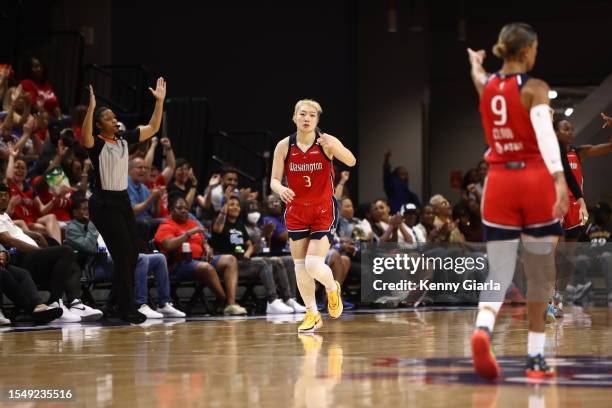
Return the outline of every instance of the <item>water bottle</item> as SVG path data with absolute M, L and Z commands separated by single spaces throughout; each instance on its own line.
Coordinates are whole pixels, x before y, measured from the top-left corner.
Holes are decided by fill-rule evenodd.
M 261 252 L 264 253 L 268 253 L 270 252 L 270 248 L 268 247 L 267 242 L 264 237 L 261 237 L 260 242 Z
M 184 242 L 181 247 L 181 259 L 184 261 L 190 261 L 192 258 L 192 254 L 191 247 L 189 242 Z

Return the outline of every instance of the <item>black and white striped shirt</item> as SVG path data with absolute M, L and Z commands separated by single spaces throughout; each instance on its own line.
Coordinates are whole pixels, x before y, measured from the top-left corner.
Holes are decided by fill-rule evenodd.
M 98 136 L 94 137 L 94 145 L 88 149 L 89 157 L 93 165 L 93 190 L 120 191 L 127 190 L 128 182 L 129 145 L 139 143 L 140 129 L 136 129 L 118 133 L 116 143 L 109 142 Z

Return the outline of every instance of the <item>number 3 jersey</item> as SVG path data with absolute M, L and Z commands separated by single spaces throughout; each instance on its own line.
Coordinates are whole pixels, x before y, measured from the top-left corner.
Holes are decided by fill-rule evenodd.
M 530 114 L 521 102 L 520 92 L 522 87 L 529 78 L 526 74 L 517 74 L 505 75 L 497 73 L 490 77 L 484 87 L 480 103 L 480 111 L 487 144 L 489 148 L 485 154 L 485 159 L 489 164 L 526 161 L 542 161 L 535 133 L 530 120 Z
M 295 133 L 289 136 L 289 146 L 287 155 L 285 159 L 285 168 L 284 170 L 287 180 L 288 187 L 295 193 L 295 197 L 291 204 L 304 205 L 308 205 L 330 200 L 334 193 L 333 181 L 334 175 L 332 160 L 325 154 L 324 150 L 316 141 L 320 135 L 317 131 L 314 143 L 307 150 L 303 151 L 297 146 L 297 136 Z

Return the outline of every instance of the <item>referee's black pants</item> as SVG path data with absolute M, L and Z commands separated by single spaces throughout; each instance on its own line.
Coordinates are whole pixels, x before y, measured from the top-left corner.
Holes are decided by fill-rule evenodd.
M 89 200 L 89 208 L 90 218 L 102 236 L 107 246 L 108 251 L 112 258 L 114 266 L 113 281 L 114 291 L 118 298 L 119 313 L 126 314 L 134 307 L 133 299 L 134 285 L 134 271 L 136 266 L 138 255 L 136 244 L 136 236 L 135 217 L 127 191 L 118 191 L 96 190 Z

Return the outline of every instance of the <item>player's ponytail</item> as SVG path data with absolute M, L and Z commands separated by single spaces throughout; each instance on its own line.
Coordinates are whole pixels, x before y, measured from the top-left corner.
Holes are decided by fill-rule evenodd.
M 529 24 L 523 23 L 509 23 L 503 27 L 499 34 L 497 43 L 493 46 L 493 54 L 502 59 L 507 59 L 516 57 L 523 48 L 531 46 L 537 39 L 537 34 L 533 28 Z

